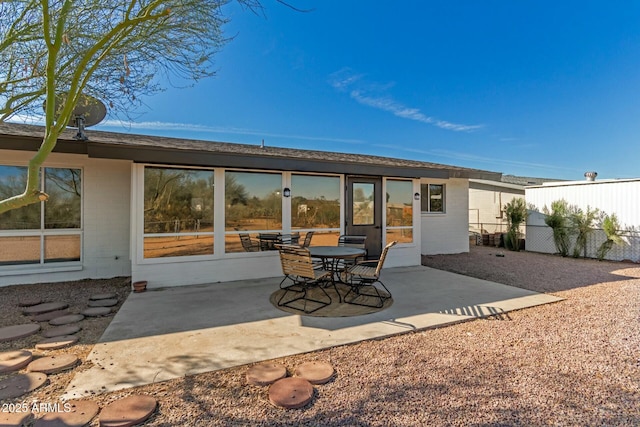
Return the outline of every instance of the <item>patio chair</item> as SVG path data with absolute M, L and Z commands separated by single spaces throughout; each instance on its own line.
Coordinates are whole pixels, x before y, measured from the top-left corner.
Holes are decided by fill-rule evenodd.
M 249 233 L 238 232 L 243 247 L 246 252 L 255 252 L 260 251 L 260 243 L 257 241 L 251 238 Z
M 365 250 L 365 254 L 362 258 L 362 260 L 366 260 L 367 256 L 366 247 L 366 236 L 360 235 L 340 235 L 338 242 L 338 246 L 342 246 L 353 247 Z M 340 260 L 338 264 L 338 270 L 342 270 L 356 264 L 360 257 L 356 257 L 358 258 Z
M 290 233 L 280 234 L 278 236 L 278 242 L 283 245 L 298 245 L 299 243 L 299 239 L 300 235 L 299 232 L 295 232 L 288 234 Z
M 310 231 L 306 233 L 302 246 L 303 248 L 309 247 L 314 233 L 314 231 Z
M 331 298 L 324 288 L 320 284 L 326 280 L 330 280 L 331 272 L 323 269 L 315 269 L 309 253 L 308 249 L 297 246 L 289 245 L 276 245 L 279 251 L 283 274 L 285 275 L 279 286 L 285 291 L 277 301 L 277 306 L 284 306 L 302 311 L 307 314 L 312 313 L 331 304 Z M 318 299 L 309 296 L 309 290 L 317 287 L 321 293 Z M 288 299 L 285 298 L 290 292 L 294 292 L 294 299 Z M 303 301 L 302 308 L 300 308 L 300 303 L 295 303 L 299 301 Z M 310 301 L 312 307 L 306 307 Z M 285 285 L 289 280 L 291 283 Z M 325 299 L 322 294 L 327 297 Z
M 363 261 L 347 268 L 343 274 L 344 281 L 351 287 L 343 299 L 346 303 L 369 307 L 381 308 L 386 300 L 391 299 L 391 293 L 380 279 L 380 274 L 388 252 L 390 248 L 397 244 L 396 240 L 386 245 L 377 261 Z M 376 284 L 380 284 L 386 293 L 382 293 Z M 369 303 L 372 299 L 375 303 Z M 348 297 L 352 294 L 352 298 Z

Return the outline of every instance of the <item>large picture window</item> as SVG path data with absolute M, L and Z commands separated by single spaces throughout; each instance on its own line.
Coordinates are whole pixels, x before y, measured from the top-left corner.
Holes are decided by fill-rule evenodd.
M 340 226 L 340 177 L 293 174 L 291 178 L 291 217 L 292 229 L 314 233 L 310 243 L 321 245 L 335 245 L 339 236 Z
M 225 171 L 225 227 L 226 233 L 225 252 L 235 252 L 252 251 L 260 247 L 255 243 L 261 239 L 264 247 L 267 236 L 275 236 L 282 231 L 282 174 L 277 173 L 244 172 L 238 171 Z
M 421 184 L 421 212 L 427 212 L 442 213 L 446 212 L 445 207 L 445 184 Z
M 391 180 L 386 180 L 386 242 L 397 241 L 400 243 L 413 243 L 413 185 L 411 181 Z
M 45 167 L 40 170 L 40 188 L 49 195 L 48 201 L 33 204 L 6 212 L 0 215 L 0 265 L 42 264 L 68 262 L 81 261 L 82 216 L 82 169 Z M 27 174 L 27 167 L 0 165 L 0 198 L 4 199 L 23 192 L 26 184 Z
M 209 170 L 185 169 L 158 167 L 145 167 L 144 172 L 144 258 L 152 258 L 202 255 L 211 255 L 214 251 L 214 235 L 213 231 L 214 209 L 214 172 Z

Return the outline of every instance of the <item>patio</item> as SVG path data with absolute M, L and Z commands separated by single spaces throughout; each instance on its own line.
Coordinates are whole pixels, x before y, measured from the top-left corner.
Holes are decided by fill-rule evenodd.
M 382 278 L 393 294 L 394 304 L 384 311 L 355 317 L 328 318 L 293 315 L 277 309 L 269 302 L 270 295 L 277 289 L 280 278 L 169 288 L 130 295 L 88 357 L 93 365 L 84 371 L 78 372 L 67 388 L 64 399 L 74 398 L 157 382 L 194 374 L 237 366 L 369 339 L 374 339 L 415 330 L 440 326 L 484 316 L 508 317 L 508 311 L 559 301 L 557 297 L 424 267 L 417 266 L 384 270 Z

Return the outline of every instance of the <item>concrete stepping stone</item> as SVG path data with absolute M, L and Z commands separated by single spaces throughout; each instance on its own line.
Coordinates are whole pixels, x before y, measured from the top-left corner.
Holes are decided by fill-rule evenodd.
M 50 320 L 49 324 L 53 326 L 58 326 L 70 324 L 79 322 L 85 318 L 85 316 L 81 314 L 70 314 L 68 315 L 61 316 Z
M 71 400 L 65 403 L 65 410 L 62 412 L 51 412 L 46 414 L 35 422 L 33 427 L 79 427 L 87 425 L 95 417 L 99 411 L 99 405 L 93 401 L 87 400 Z M 66 408 L 70 408 L 67 412 Z
M 294 377 L 280 379 L 272 384 L 269 389 L 269 401 L 276 406 L 288 409 L 293 409 L 300 408 L 306 405 L 312 400 L 314 391 L 313 387 L 310 382 L 302 378 Z
M 34 334 L 40 330 L 40 325 L 36 323 L 30 323 L 24 324 L 11 326 L 0 328 L 0 342 L 10 341 L 29 336 Z
M 33 416 L 31 412 L 6 412 L 0 411 L 0 426 L 7 427 L 20 427 L 29 425 L 30 421 L 32 420 Z
M 88 302 L 88 306 L 91 307 L 110 307 L 114 306 L 118 304 L 118 300 L 116 299 L 103 299 L 99 300 L 91 300 Z
M 334 369 L 330 363 L 319 361 L 313 361 L 309 362 L 306 362 L 297 367 L 294 374 L 298 377 L 303 378 L 315 385 L 324 384 L 328 382 L 334 375 Z
M 28 307 L 23 309 L 23 313 L 29 315 L 36 315 L 58 310 L 62 310 L 70 306 L 66 303 L 60 302 L 49 302 L 47 303 L 43 303 Z
M 102 427 L 129 427 L 141 423 L 149 418 L 156 408 L 158 402 L 153 397 L 146 395 L 132 395 L 113 402 L 105 407 L 101 412 L 99 418 L 99 425 Z
M 57 310 L 55 311 L 49 312 L 38 315 L 32 317 L 33 320 L 39 322 L 47 322 L 55 318 L 71 314 L 66 310 Z
M 12 351 L 4 352 L 0 353 L 0 374 L 4 373 L 18 370 L 26 366 L 30 363 L 33 358 L 32 352 L 25 350 L 18 350 L 16 351 Z
M 80 325 L 74 324 L 70 324 L 68 325 L 64 325 L 55 327 L 48 330 L 44 331 L 41 335 L 46 338 L 58 337 L 68 335 L 72 335 L 76 333 L 82 329 Z
M 274 382 L 287 376 L 286 366 L 276 363 L 269 362 L 257 364 L 248 369 L 246 376 L 247 382 L 253 385 L 264 386 L 273 384 Z
M 62 336 L 52 337 L 39 342 L 35 346 L 36 349 L 43 350 L 48 350 L 59 349 L 76 343 L 80 338 L 76 335 L 64 335 Z
M 63 355 L 43 357 L 32 361 L 27 367 L 28 372 L 39 372 L 47 374 L 52 374 L 73 368 L 77 363 L 79 359 L 74 354 L 63 354 Z
M 92 307 L 86 309 L 81 312 L 84 316 L 91 317 L 96 317 L 105 316 L 111 314 L 111 308 L 107 307 Z
M 43 373 L 38 372 L 36 373 L 16 374 L 0 381 L 0 400 L 15 398 L 34 390 L 43 385 L 47 380 L 47 375 Z
M 28 307 L 36 305 L 43 303 L 43 301 L 41 298 L 37 297 L 33 296 L 35 297 L 29 297 L 22 299 L 18 302 L 18 306 L 23 307 Z
M 112 299 L 117 298 L 117 295 L 114 293 L 99 293 L 90 296 L 90 300 L 97 300 Z

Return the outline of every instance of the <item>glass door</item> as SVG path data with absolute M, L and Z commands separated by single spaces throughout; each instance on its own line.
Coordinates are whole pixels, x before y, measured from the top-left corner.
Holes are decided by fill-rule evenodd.
M 376 259 L 381 255 L 382 239 L 382 177 L 375 177 L 347 176 L 346 213 L 345 235 L 359 235 L 366 236 L 366 246 L 368 259 Z

